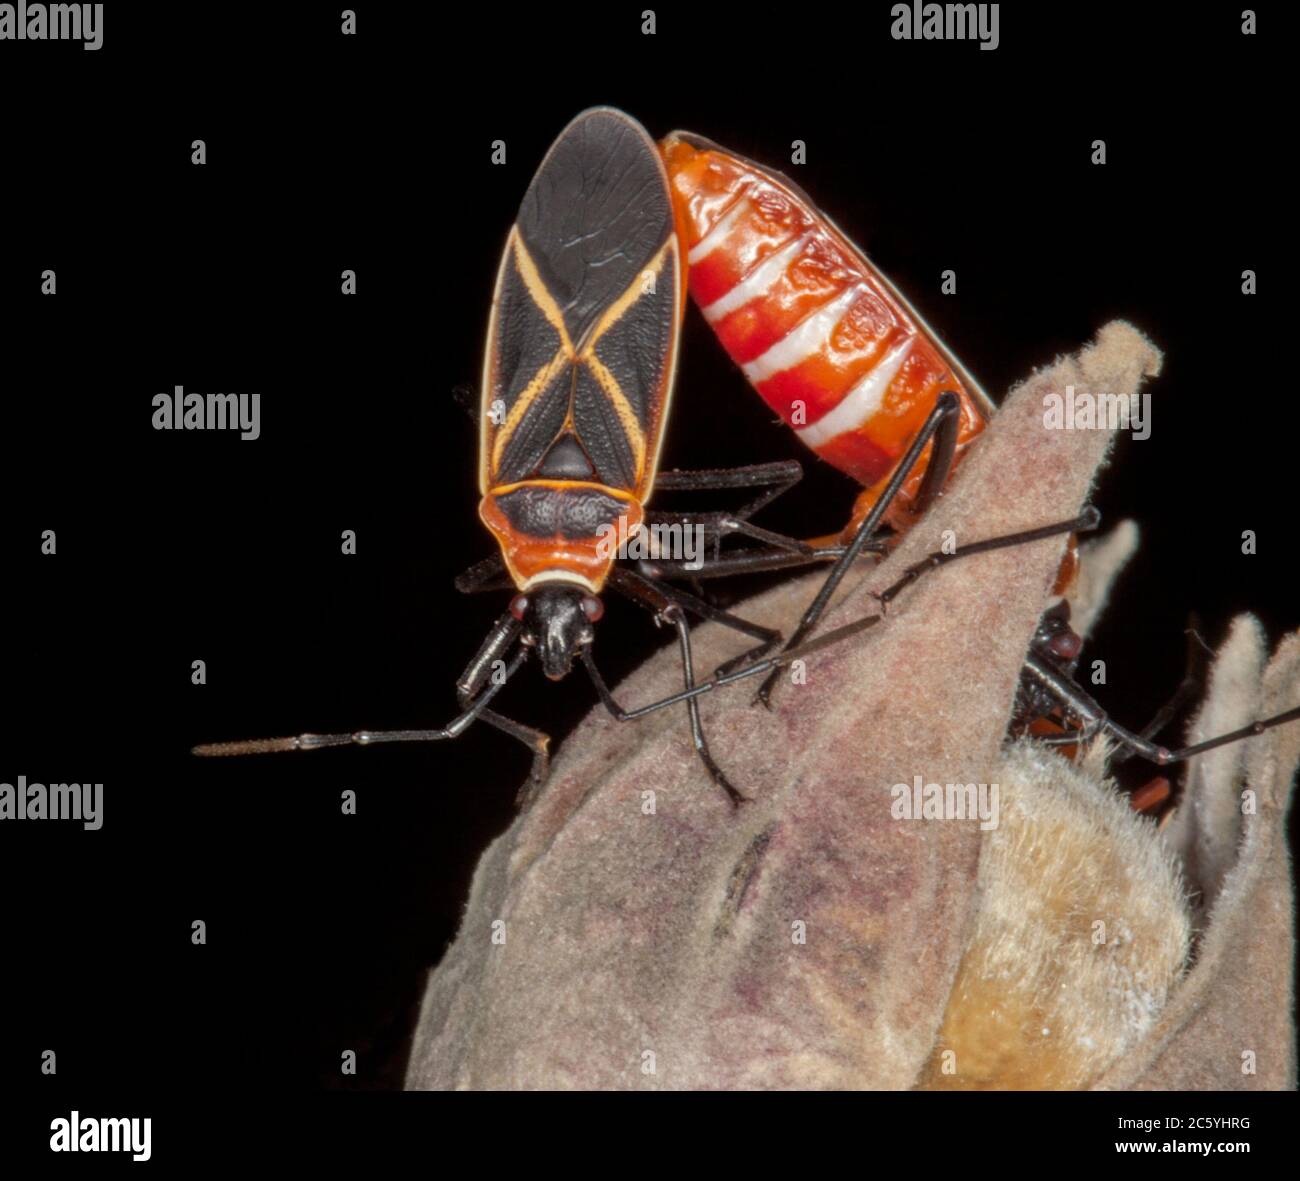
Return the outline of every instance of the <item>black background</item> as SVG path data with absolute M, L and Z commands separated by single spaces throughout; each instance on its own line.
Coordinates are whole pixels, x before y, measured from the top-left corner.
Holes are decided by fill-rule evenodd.
M 359 35 L 341 38 L 337 8 L 107 4 L 103 50 L 56 44 L 1 42 L 2 537 L 7 595 L 3 779 L 104 781 L 105 828 L 92 834 L 73 824 L 4 825 L 5 1079 L 59 1112 L 220 1088 L 279 1096 L 399 1086 L 422 977 L 452 935 L 478 853 L 507 823 L 528 755 L 494 731 L 475 727 L 458 743 L 200 763 L 186 752 L 198 740 L 442 723 L 454 712 L 453 680 L 504 603 L 454 594 L 452 577 L 492 548 L 477 518 L 475 431 L 451 391 L 476 385 L 497 257 L 524 189 L 550 141 L 578 110 L 600 103 L 627 109 L 656 137 L 682 126 L 789 172 L 911 297 L 994 395 L 1120 315 L 1166 350 L 1149 441 L 1123 440 L 1095 499 L 1107 521 L 1136 517 L 1145 543 L 1088 655 L 1108 662 L 1104 704 L 1126 722 L 1143 722 L 1180 677 L 1187 611 L 1198 610 L 1213 642 L 1238 611 L 1256 611 L 1274 638 L 1300 621 L 1294 578 L 1294 399 L 1284 303 L 1278 134 L 1289 82 L 1264 56 L 1285 37 L 1269 8 L 1258 37 L 1240 36 L 1240 5 L 1133 12 L 1128 6 L 1001 5 L 1001 47 L 891 41 L 889 6 L 657 6 L 658 35 L 641 35 L 641 5 L 529 8 L 358 5 Z M 762 522 L 804 536 L 838 528 L 854 496 L 848 481 L 810 459 L 750 391 L 692 308 L 663 462 L 685 469 L 799 456 L 809 474 Z M 261 394 L 262 437 L 153 431 L 151 398 L 173 388 Z M 562 736 L 592 704 L 586 683 L 547 684 L 532 667 L 501 696 L 504 711 Z M 612 680 L 663 642 L 641 614 L 611 603 L 597 645 Z M 341 789 L 358 790 L 359 816 L 339 815 Z M 59 1052 L 56 1078 L 37 1074 L 41 1050 Z M 340 556 L 341 530 L 358 531 L 358 557 Z M 339 1054 L 358 1051 L 359 1075 L 340 1077 Z M 1240 293 L 1245 268 L 1259 271 L 1261 296 Z M 939 295 L 939 273 L 956 270 L 959 294 Z M 57 557 L 38 553 L 45 528 L 58 531 Z M 807 165 L 787 165 L 793 139 L 807 142 Z M 44 268 L 57 270 L 58 296 L 39 294 Z M 358 272 L 358 295 L 340 295 L 342 269 Z M 208 946 L 190 945 L 193 919 L 207 921 Z M 207 661 L 208 685 L 190 685 L 192 660 Z M 1241 555 L 1242 530 L 1257 530 L 1259 553 Z M 207 165 L 190 164 L 193 139 L 206 140 Z M 1107 141 L 1107 165 L 1089 163 L 1096 138 Z M 507 165 L 490 163 L 496 139 L 507 142 Z

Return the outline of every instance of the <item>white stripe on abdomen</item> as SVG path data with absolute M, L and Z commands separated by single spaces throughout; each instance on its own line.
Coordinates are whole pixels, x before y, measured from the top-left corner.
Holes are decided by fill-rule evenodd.
M 742 370 L 751 383 L 757 385 L 777 373 L 791 368 L 820 351 L 829 339 L 832 332 L 857 297 L 865 289 L 854 285 L 817 311 L 807 316 L 786 335 L 758 357 L 742 366 Z
M 909 335 L 879 362 L 870 372 L 847 393 L 841 402 L 816 422 L 806 427 L 796 429 L 796 433 L 802 442 L 814 449 L 830 441 L 839 435 L 858 427 L 880 408 L 885 394 L 913 346 L 916 338 Z
M 688 252 L 688 264 L 695 265 L 712 253 L 726 238 L 738 219 L 747 214 L 749 209 L 749 201 L 743 194 L 735 201 L 707 234 Z
M 701 309 L 704 316 L 709 323 L 715 323 L 733 311 L 768 293 L 784 274 L 789 263 L 803 248 L 812 235 L 811 230 L 770 255 L 729 291 L 709 305 Z

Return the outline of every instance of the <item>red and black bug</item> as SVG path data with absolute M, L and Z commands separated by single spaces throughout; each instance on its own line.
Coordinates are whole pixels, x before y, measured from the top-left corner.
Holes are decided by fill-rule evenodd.
M 461 575 L 456 586 L 467 593 L 513 586 L 516 594 L 456 683 L 461 713 L 440 729 L 314 734 L 200 745 L 194 753 L 212 756 L 453 739 L 478 719 L 516 738 L 534 752 L 532 783 L 546 777 L 548 736 L 488 708 L 495 695 L 531 654 L 552 681 L 565 677 L 576 660 L 584 666 L 607 709 L 624 719 L 685 701 L 695 748 L 712 777 L 735 802 L 743 799 L 710 757 L 694 694 L 688 693 L 629 712 L 616 703 L 591 656 L 596 626 L 603 612 L 600 594 L 612 587 L 676 629 L 687 690 L 694 685 L 687 613 L 724 624 L 771 648 L 780 635 L 644 576 L 620 559 L 615 539 L 684 515 L 647 509 L 652 490 L 758 489 L 751 502 L 732 512 L 694 515 L 707 538 L 738 531 L 766 541 L 778 537 L 749 524 L 749 517 L 797 478 L 797 463 L 692 472 L 656 472 L 671 395 L 685 294 L 685 272 L 668 177 L 656 145 L 634 119 L 601 107 L 577 116 L 553 144 L 529 186 L 500 262 L 489 323 L 479 419 L 480 518 L 498 542 L 500 552 Z
M 461 713 L 438 729 L 365 731 L 203 744 L 199 755 L 234 755 L 455 738 L 478 719 L 516 738 L 533 751 L 532 785 L 546 778 L 549 737 L 488 708 L 500 689 L 533 653 L 546 676 L 558 681 L 581 662 L 606 709 L 624 721 L 680 703 L 687 704 L 694 747 L 710 775 L 734 803 L 743 799 L 710 756 L 698 713 L 698 696 L 739 679 L 770 674 L 811 652 L 875 625 L 877 614 L 806 640 L 842 576 L 862 552 L 888 548 L 875 534 L 883 522 L 903 530 L 941 492 L 961 454 L 982 428 L 993 407 L 902 297 L 787 181 L 692 137 L 672 136 L 665 144 L 668 168 L 642 127 L 621 112 L 599 107 L 579 115 L 552 145 L 525 195 L 500 264 L 490 320 L 480 402 L 480 515 L 500 550 L 461 575 L 456 586 L 465 594 L 514 587 L 514 597 L 456 683 Z M 822 433 L 803 436 L 868 486 L 843 539 L 827 544 L 806 542 L 752 525 L 751 517 L 801 478 L 798 461 L 689 472 L 656 470 L 673 383 L 686 280 L 686 248 L 696 257 L 701 283 L 721 288 L 707 306 L 746 315 L 767 304 L 793 264 L 816 291 L 792 290 L 796 319 L 756 326 L 747 349 L 768 332 L 762 390 L 776 405 L 796 387 L 817 404 Z M 605 589 L 618 591 L 676 629 L 686 687 L 670 697 L 627 711 L 614 699 L 591 654 Z M 765 656 L 783 637 L 664 581 L 665 574 L 703 578 L 834 561 L 831 573 L 782 652 Z M 1180 751 L 1170 752 L 1116 725 L 1070 678 L 1076 652 L 1064 621 L 1048 616 L 1027 659 L 1023 694 L 1031 710 L 1045 694 L 1080 720 L 1082 732 L 1058 737 L 1073 742 L 1099 731 L 1159 763 L 1176 761 L 1299 715 L 1300 710 Z M 793 386 L 771 352 L 793 356 L 832 334 L 864 293 L 875 301 L 883 342 L 845 381 L 833 347 Z M 626 562 L 612 541 L 653 525 L 686 522 L 701 526 L 716 555 L 689 572 L 662 561 Z M 698 200 L 681 180 L 687 153 L 711 152 L 740 166 L 758 217 L 709 193 Z M 694 678 L 687 613 L 731 627 L 758 643 L 703 682 Z M 1077 519 L 963 546 L 956 554 L 933 554 L 880 596 L 885 603 L 927 570 L 974 554 L 1094 527 L 1097 516 L 1090 509 Z M 753 498 L 736 510 L 690 514 L 652 510 L 646 504 L 655 490 L 752 490 Z M 736 256 L 731 289 L 700 243 L 710 234 Z M 902 427 L 890 434 L 859 412 L 893 396 Z M 723 555 L 716 543 L 736 533 L 761 545 Z M 766 232 L 764 218 L 776 212 L 775 231 Z

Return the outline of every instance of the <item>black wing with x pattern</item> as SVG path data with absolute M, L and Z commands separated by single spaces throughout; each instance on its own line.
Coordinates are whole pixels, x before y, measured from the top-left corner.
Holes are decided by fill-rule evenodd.
M 646 496 L 652 483 L 671 389 L 685 285 L 666 174 L 653 141 L 637 123 L 622 113 L 602 108 L 579 115 L 553 145 L 533 179 L 510 234 L 497 279 L 484 373 L 481 425 L 481 491 L 530 479 L 587 480 Z

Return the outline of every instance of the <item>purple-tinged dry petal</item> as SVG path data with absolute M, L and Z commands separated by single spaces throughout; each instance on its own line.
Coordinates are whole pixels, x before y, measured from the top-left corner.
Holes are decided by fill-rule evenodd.
M 743 684 L 707 696 L 702 708 L 714 755 L 753 801 L 736 814 L 692 755 L 683 708 L 627 726 L 593 713 L 566 743 L 537 804 L 487 850 L 476 873 L 461 932 L 429 983 L 407 1077 L 409 1087 L 552 1088 L 908 1087 L 917 1080 L 932 1050 L 974 918 L 982 833 L 976 821 L 925 822 L 893 819 L 891 788 L 899 782 L 988 782 L 1003 764 L 1001 745 L 1024 653 L 1052 584 L 1064 544 L 1054 539 L 962 560 L 933 574 L 897 599 L 885 624 L 808 659 L 806 684 L 781 686 L 773 714 L 753 707 Z M 1113 323 L 1091 348 L 1036 375 L 1012 393 L 945 497 L 882 566 L 855 580 L 827 626 L 871 612 L 867 589 L 880 590 L 953 530 L 959 544 L 1073 516 L 1111 442 L 1108 432 L 1046 429 L 1042 398 L 1065 391 L 1130 394 L 1159 357 L 1132 327 Z M 628 706 L 663 696 L 681 685 L 674 651 L 653 658 L 617 690 Z M 816 587 L 806 578 L 742 605 L 741 614 L 788 629 Z M 735 635 L 707 625 L 696 632 L 697 667 L 705 671 L 745 646 Z

